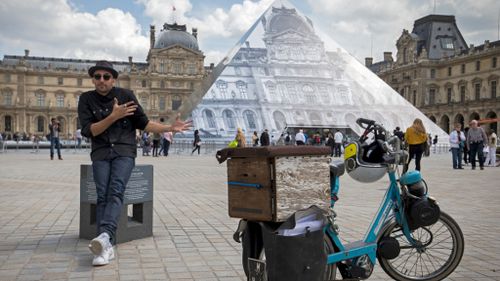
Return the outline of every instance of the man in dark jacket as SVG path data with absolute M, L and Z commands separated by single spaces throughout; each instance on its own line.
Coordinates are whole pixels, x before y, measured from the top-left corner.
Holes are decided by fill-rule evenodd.
M 59 160 L 63 160 L 61 155 L 60 144 L 60 134 L 61 130 L 60 128 L 60 124 L 58 120 L 54 118 L 51 118 L 51 124 L 49 124 L 50 150 L 50 159 L 53 160 L 54 156 L 54 148 L 56 148 Z
M 191 128 L 191 122 L 184 122 L 177 119 L 170 126 L 151 121 L 147 117 L 132 91 L 114 87 L 114 82 L 118 77 L 118 73 L 108 61 L 98 61 L 95 66 L 91 67 L 88 72 L 96 89 L 86 92 L 81 95 L 78 106 L 78 115 L 82 128 L 82 135 L 91 139 L 92 148 L 91 155 L 93 173 L 97 194 L 96 218 L 97 232 L 98 236 L 90 242 L 89 247 L 94 255 L 93 265 L 104 265 L 114 258 L 113 244 L 115 243 L 115 234 L 123 202 L 125 188 L 135 165 L 135 160 L 137 152 L 136 135 L 136 129 L 144 130 L 148 132 L 161 133 L 168 131 L 179 132 Z
M 270 144 L 270 140 L 269 136 L 268 131 L 266 128 L 262 133 L 260 137 L 260 140 L 261 146 L 269 146 Z

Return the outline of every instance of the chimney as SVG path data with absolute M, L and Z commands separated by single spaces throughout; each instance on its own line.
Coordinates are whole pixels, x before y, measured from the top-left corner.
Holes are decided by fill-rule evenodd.
M 25 53 L 25 57 L 28 57 L 30 52 L 30 50 L 29 49 L 25 49 L 24 51 Z
M 485 40 L 484 44 L 484 48 L 486 49 L 489 48 L 490 45 L 490 41 L 489 40 Z
M 385 52 L 383 53 L 384 57 L 384 61 L 387 62 L 393 62 L 392 52 Z
M 192 34 L 197 40 L 197 36 L 198 32 L 197 34 L 197 28 L 192 28 Z
M 370 67 L 371 66 L 373 62 L 373 58 L 371 57 L 366 57 L 365 60 L 365 65 L 366 67 Z
M 154 46 L 155 42 L 155 27 L 154 25 L 150 25 L 150 48 L 151 50 Z
M 249 41 L 245 41 L 245 44 L 246 48 L 250 48 L 250 42 Z
M 210 63 L 210 69 L 212 70 L 214 67 L 214 63 Z
M 133 57 L 131 56 L 129 56 L 128 59 L 130 65 L 132 65 L 133 59 Z

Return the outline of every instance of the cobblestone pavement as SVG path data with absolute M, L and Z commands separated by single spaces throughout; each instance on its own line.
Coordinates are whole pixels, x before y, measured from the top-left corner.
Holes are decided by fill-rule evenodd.
M 212 154 L 199 156 L 180 155 L 158 158 L 138 156 L 136 164 L 154 164 L 154 236 L 121 244 L 117 248 L 117 259 L 105 267 L 91 267 L 91 255 L 87 248 L 88 240 L 78 239 L 79 215 L 79 164 L 90 164 L 88 153 L 63 151 L 64 161 L 49 161 L 48 151 L 42 150 L 38 155 L 27 151 L 0 153 L 0 280 L 194 280 L 245 280 L 241 264 L 241 246 L 231 239 L 238 220 L 229 218 L 227 212 L 226 166 L 218 164 Z M 464 170 L 451 170 L 451 154 L 442 154 L 423 159 L 423 174 L 430 187 L 431 194 L 439 200 L 441 208 L 453 216 L 462 228 L 466 244 L 465 253 L 461 264 L 447 280 L 500 280 L 500 183 L 499 168 L 487 168 L 483 170 L 473 170 L 466 166 Z M 388 181 L 383 179 L 376 184 L 357 184 L 347 176 L 342 176 L 340 198 L 337 207 L 342 238 L 348 241 L 361 239 L 378 207 Z M 370 280 L 388 280 L 387 275 L 377 266 Z

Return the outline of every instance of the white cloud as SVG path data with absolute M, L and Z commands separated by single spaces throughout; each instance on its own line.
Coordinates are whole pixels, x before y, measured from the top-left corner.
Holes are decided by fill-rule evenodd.
M 0 52 L 8 54 L 20 54 L 25 49 L 30 49 L 31 55 L 76 58 L 122 60 L 129 56 L 134 56 L 138 60 L 144 60 L 149 46 L 149 39 L 140 33 L 141 27 L 131 14 L 114 8 L 108 8 L 99 12 L 95 15 L 79 12 L 69 5 L 66 0 L 37 0 L 29 1 L 3 0 L 0 4 L 0 26 L 4 27 L 0 31 L 0 40 L 5 47 L 0 47 Z

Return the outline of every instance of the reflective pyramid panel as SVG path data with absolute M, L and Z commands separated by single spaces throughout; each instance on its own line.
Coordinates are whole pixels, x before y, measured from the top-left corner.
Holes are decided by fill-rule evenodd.
M 361 134 L 361 128 L 356 125 L 355 120 L 359 117 L 374 119 L 392 131 L 397 125 L 403 130 L 411 125 L 415 118 L 421 118 L 430 134 L 439 136 L 440 141 L 447 141 L 448 135 L 385 83 L 324 33 L 315 28 L 311 20 L 300 13 L 293 5 L 286 1 L 276 1 L 264 13 L 221 62 L 218 67 L 225 68 L 205 94 L 201 102 L 192 113 L 195 128 L 215 137 L 233 138 L 238 127 L 242 128 L 249 137 L 254 131 L 261 132 L 267 128 L 276 137 L 288 128 L 341 128 L 355 134 Z

